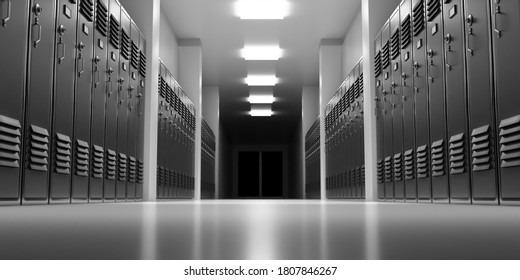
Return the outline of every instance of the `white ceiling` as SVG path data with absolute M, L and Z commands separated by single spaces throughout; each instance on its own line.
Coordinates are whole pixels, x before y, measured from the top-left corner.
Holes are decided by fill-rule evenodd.
M 242 100 L 248 96 L 248 87 L 242 82 L 248 73 L 275 74 L 282 82 L 274 88 L 274 96 L 280 99 L 273 107 L 277 113 L 278 124 L 291 125 L 301 118 L 301 86 L 318 86 L 319 78 L 319 41 L 324 38 L 343 38 L 350 22 L 355 14 L 359 12 L 360 0 L 289 0 L 291 7 L 290 15 L 283 20 L 240 20 L 234 13 L 233 6 L 236 0 L 162 0 L 161 4 L 171 23 L 178 38 L 201 38 L 203 53 L 203 86 L 219 86 L 221 99 L 221 118 L 234 122 L 227 125 L 250 127 L 248 123 L 252 118 L 245 115 L 249 105 Z M 284 57 L 274 62 L 247 62 L 239 56 L 240 50 L 247 44 L 278 44 L 284 51 Z

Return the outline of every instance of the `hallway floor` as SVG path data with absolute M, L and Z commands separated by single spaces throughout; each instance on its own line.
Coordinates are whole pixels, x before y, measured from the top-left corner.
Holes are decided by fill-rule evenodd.
M 333 201 L 236 200 L 201 201 L 200 202 L 184 201 L 149 203 L 101 204 L 7 207 L 0 207 L 0 259 L 249 259 L 520 259 L 520 207 L 505 207 L 419 204 L 395 204 Z

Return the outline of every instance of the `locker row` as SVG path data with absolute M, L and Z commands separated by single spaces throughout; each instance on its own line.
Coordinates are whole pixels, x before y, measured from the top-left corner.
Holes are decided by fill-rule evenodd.
M 515 91 L 518 78 L 516 69 L 520 63 L 520 56 L 514 55 L 520 47 L 520 2 L 516 0 L 403 0 L 385 24 L 375 41 L 375 60 L 377 135 L 377 165 L 378 199 L 386 201 L 411 201 L 445 203 L 504 204 L 518 204 L 520 200 L 520 124 L 520 96 Z
M 363 105 L 363 77 L 362 60 L 360 60 L 342 84 L 337 90 L 325 108 L 325 125 L 326 185 L 326 197 L 332 199 L 363 199 L 365 196 L 365 176 L 364 153 L 364 128 Z
M 194 190 L 195 182 L 194 178 L 195 156 L 194 150 L 195 142 L 195 107 L 166 66 L 160 60 L 159 79 L 159 99 L 157 149 L 157 199 L 188 199 L 194 197 Z
M 307 199 L 320 199 L 320 141 L 320 118 L 318 117 L 314 122 L 306 134 L 305 139 L 305 178 L 306 186 L 305 184 L 306 196 Z
M 216 145 L 215 136 L 212 130 L 205 120 L 202 118 L 201 133 L 201 144 L 202 142 L 201 151 L 201 199 L 215 199 L 215 157 Z
M 133 201 L 142 199 L 143 175 L 143 102 L 146 71 L 146 43 L 142 33 L 117 0 L 1 0 L 0 5 L 0 84 L 2 88 L 0 107 L 0 176 L 2 183 L 0 190 L 0 205 L 90 202 Z

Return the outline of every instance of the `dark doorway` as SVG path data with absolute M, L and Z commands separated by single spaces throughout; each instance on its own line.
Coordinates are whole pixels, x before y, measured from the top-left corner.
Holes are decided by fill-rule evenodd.
M 259 152 L 238 152 L 238 173 L 239 195 L 241 197 L 256 197 L 260 196 L 260 156 Z
M 238 154 L 238 196 L 242 198 L 282 198 L 284 194 L 284 153 L 281 151 L 240 151 Z
M 261 160 L 262 162 L 262 196 L 267 197 L 283 197 L 283 152 L 262 152 Z

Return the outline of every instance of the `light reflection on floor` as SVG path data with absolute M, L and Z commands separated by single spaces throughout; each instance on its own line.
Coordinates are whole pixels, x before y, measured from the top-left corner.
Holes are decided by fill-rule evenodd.
M 520 207 L 501 207 L 454 205 L 365 203 L 334 201 L 286 201 L 225 200 L 196 202 L 185 201 L 146 203 L 0 207 L 0 259 L 257 259 L 520 259 Z

